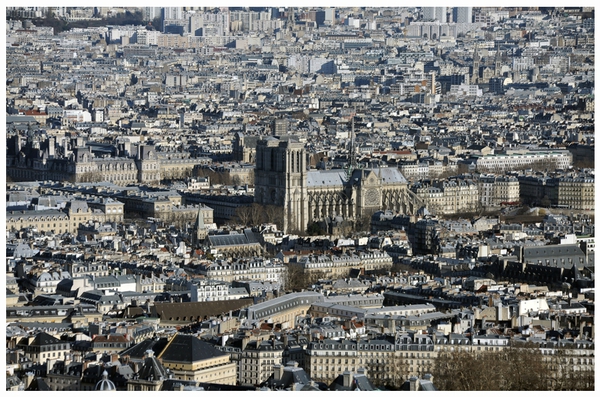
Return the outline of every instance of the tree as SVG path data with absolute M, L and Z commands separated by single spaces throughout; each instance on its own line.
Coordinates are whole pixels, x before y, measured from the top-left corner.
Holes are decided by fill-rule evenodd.
M 238 219 L 240 224 L 247 226 L 249 225 L 252 218 L 252 210 L 250 206 L 245 205 L 236 208 L 236 215 Z
M 453 351 L 444 351 L 439 354 L 435 361 L 432 372 L 434 376 L 436 386 L 438 390 L 451 391 L 470 391 L 493 390 L 505 390 L 501 388 L 501 374 L 503 369 L 501 363 L 494 358 L 494 353 L 486 352 L 479 353 L 460 350 Z
M 104 180 L 104 176 L 101 172 L 97 171 L 96 172 L 90 171 L 92 172 L 88 172 L 78 175 L 75 176 L 76 180 L 76 182 L 100 182 Z
M 278 230 L 283 230 L 283 222 L 284 218 L 283 213 L 283 207 L 272 205 L 265 205 L 264 208 L 265 221 L 269 223 L 276 223 Z
M 287 264 L 286 268 L 285 283 L 285 289 L 289 291 L 301 291 L 307 288 L 310 284 L 310 283 L 305 276 L 303 266 L 300 264 L 293 263 L 295 264 Z
M 321 227 L 317 222 L 311 222 L 307 227 L 306 233 L 311 236 L 323 235 L 324 231 Z
M 385 389 L 398 390 L 409 377 L 409 363 L 407 359 L 402 356 L 403 351 L 396 351 L 384 359 L 372 358 L 368 359 L 366 366 L 367 375 L 374 385 L 380 387 L 385 387 Z
M 253 203 L 250 207 L 250 221 L 252 223 L 248 226 L 252 226 L 259 225 L 263 222 L 264 212 L 264 207 L 261 205 L 257 203 Z
M 371 227 L 371 215 L 373 214 L 363 214 L 363 215 L 357 218 L 355 222 L 355 228 L 354 226 L 355 231 L 362 232 L 369 232 Z
M 506 363 L 505 369 L 506 373 L 503 380 L 503 390 L 515 390 L 524 391 L 547 390 L 547 383 L 545 379 L 547 368 L 543 361 L 543 356 L 540 349 L 533 345 L 526 345 L 521 347 L 512 346 L 499 352 L 500 360 Z M 524 372 L 523 368 L 528 368 Z
M 543 354 L 538 346 L 534 344 L 515 345 L 500 347 L 499 350 L 483 350 L 483 346 L 479 346 L 482 350 L 472 351 L 442 351 L 434 361 L 433 372 L 436 386 L 439 390 L 454 391 L 501 390 L 512 391 L 580 390 L 594 390 L 594 371 L 591 363 L 581 365 L 581 355 L 571 355 L 567 349 L 561 348 L 556 349 L 552 354 Z M 489 349 L 498 349 L 493 346 Z

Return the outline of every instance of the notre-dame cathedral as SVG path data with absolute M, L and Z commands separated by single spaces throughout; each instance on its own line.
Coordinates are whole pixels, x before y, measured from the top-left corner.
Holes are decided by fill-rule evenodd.
M 308 169 L 305 145 L 291 138 L 281 139 L 273 136 L 260 139 L 256 144 L 255 202 L 264 205 L 276 205 L 284 208 L 284 232 L 297 232 L 306 230 L 309 223 L 328 217 L 340 216 L 348 220 L 356 220 L 380 210 L 390 210 L 404 214 L 415 214 L 419 201 L 407 188 L 408 182 L 397 168 L 380 167 L 359 169 L 338 169 L 324 170 Z

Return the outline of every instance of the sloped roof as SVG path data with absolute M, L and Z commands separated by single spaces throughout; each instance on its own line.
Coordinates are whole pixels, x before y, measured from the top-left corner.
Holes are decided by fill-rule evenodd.
M 36 377 L 31 383 L 27 389 L 25 390 L 28 391 L 52 391 L 52 390 L 42 377 Z
M 142 367 L 138 373 L 140 379 L 146 380 L 153 381 L 163 380 L 168 378 L 167 369 L 158 361 L 156 357 L 152 356 L 150 357 L 146 357 L 142 366 Z
M 128 355 L 131 359 L 138 360 L 143 358 L 147 350 L 152 350 L 156 356 L 163 350 L 169 340 L 165 337 L 158 339 L 148 338 L 120 352 L 120 356 Z
M 194 363 L 196 362 L 229 355 L 227 353 L 219 351 L 211 345 L 199 339 L 193 335 L 176 334 L 170 341 L 159 357 L 164 362 Z
M 244 298 L 236 300 L 201 302 L 183 302 L 179 303 L 161 302 L 155 302 L 153 309 L 153 316 L 157 316 L 163 321 L 172 321 L 169 319 L 197 318 L 201 318 L 221 315 L 230 311 L 234 311 L 252 305 L 254 302 L 252 298 Z
M 341 169 L 336 169 L 334 170 L 312 170 L 307 172 L 307 178 L 306 182 L 308 188 L 313 187 L 336 186 L 343 186 L 345 182 L 346 176 L 345 170 Z
M 65 343 L 64 342 L 45 332 L 41 332 L 33 339 L 29 345 L 30 346 L 44 346 L 61 343 Z

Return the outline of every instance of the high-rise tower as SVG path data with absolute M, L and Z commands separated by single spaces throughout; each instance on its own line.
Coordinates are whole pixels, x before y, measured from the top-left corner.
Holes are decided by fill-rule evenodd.
M 472 23 L 472 7 L 454 7 L 453 10 L 453 22 L 458 23 Z

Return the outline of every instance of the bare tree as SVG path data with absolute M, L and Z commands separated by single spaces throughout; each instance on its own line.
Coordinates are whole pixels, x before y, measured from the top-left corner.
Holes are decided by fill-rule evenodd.
M 557 348 L 553 354 L 544 355 L 537 345 L 531 344 L 503 347 L 498 350 L 480 351 L 445 351 L 440 353 L 435 360 L 432 372 L 436 380 L 436 387 L 440 390 L 466 391 L 489 390 L 524 391 L 571 390 L 594 390 L 594 372 L 592 363 L 581 365 L 581 356 L 569 354 L 567 349 Z
M 394 390 L 398 390 L 409 377 L 409 363 L 407 359 L 402 356 L 403 351 L 397 351 L 384 359 L 372 358 L 368 360 L 366 365 L 367 375 L 374 385 L 388 389 Z
M 264 213 L 264 207 L 261 205 L 257 203 L 253 203 L 249 208 L 250 208 L 250 222 L 251 222 L 250 226 L 260 225 L 263 221 Z
M 265 221 L 269 223 L 275 223 L 280 231 L 283 229 L 283 207 L 272 205 L 264 205 L 264 211 Z
M 239 221 L 242 225 L 247 226 L 250 224 L 252 217 L 252 210 L 251 206 L 244 205 L 236 208 L 236 215 Z
M 304 270 L 301 264 L 291 263 L 286 266 L 285 288 L 289 291 L 300 291 L 307 288 L 310 284 L 306 278 L 304 272 Z

